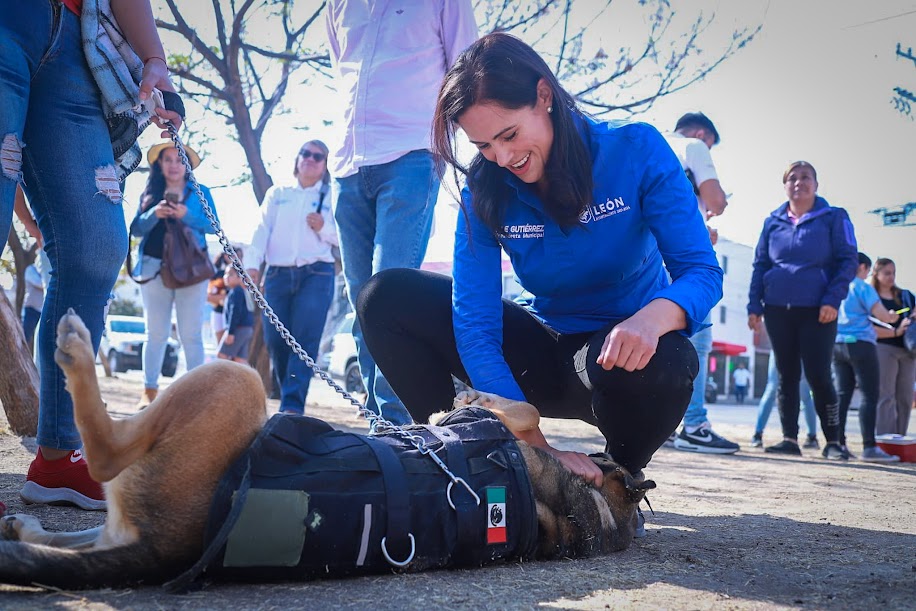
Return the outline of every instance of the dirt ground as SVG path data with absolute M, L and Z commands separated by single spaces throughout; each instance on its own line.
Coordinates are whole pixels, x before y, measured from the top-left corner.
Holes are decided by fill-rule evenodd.
M 659 486 L 650 496 L 654 514 L 647 513 L 647 536 L 622 553 L 594 559 L 500 565 L 478 569 L 320 581 L 300 584 L 243 585 L 213 584 L 188 595 L 170 595 L 157 587 L 80 592 L 0 586 L 0 607 L 7 609 L 55 608 L 62 609 L 335 609 L 339 608 L 414 609 L 435 607 L 458 609 L 769 609 L 792 608 L 828 609 L 913 609 L 916 605 L 916 464 L 880 465 L 826 462 L 810 451 L 804 458 L 772 457 L 748 446 L 753 427 L 748 423 L 716 425 L 717 431 L 743 444 L 743 451 L 733 456 L 694 455 L 662 448 L 645 471 Z M 5 429 L 0 433 L 0 497 L 10 513 L 25 512 L 38 516 L 49 530 L 72 530 L 96 526 L 105 514 L 58 507 L 24 506 L 17 496 L 36 446 L 33 438 L 21 439 Z M 602 447 L 597 430 L 577 421 L 546 421 L 545 432 L 556 446 L 594 452 Z M 307 412 L 342 428 L 363 428 L 351 408 L 327 389 L 316 389 L 317 402 Z M 123 374 L 121 378 L 102 380 L 103 394 L 113 414 L 130 414 L 140 388 L 139 379 Z M 860 439 L 851 437 L 851 449 L 861 448 Z

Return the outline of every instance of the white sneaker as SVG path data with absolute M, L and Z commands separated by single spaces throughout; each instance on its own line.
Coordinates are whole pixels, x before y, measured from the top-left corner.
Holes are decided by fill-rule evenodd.
M 865 462 L 884 463 L 889 463 L 900 462 L 900 457 L 898 456 L 889 454 L 881 448 L 877 446 L 864 448 L 860 459 Z

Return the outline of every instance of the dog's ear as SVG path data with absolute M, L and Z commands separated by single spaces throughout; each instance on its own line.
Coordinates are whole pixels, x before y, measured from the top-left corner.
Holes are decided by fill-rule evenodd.
M 637 504 L 641 502 L 645 496 L 648 490 L 656 489 L 656 483 L 652 480 L 646 480 L 638 481 L 621 467 L 619 468 L 624 471 L 624 484 L 628 497 L 632 503 Z
M 638 504 L 644 498 L 647 491 L 656 488 L 656 483 L 652 480 L 646 480 L 641 477 L 634 478 L 625 468 L 621 466 L 607 453 L 596 453 L 589 456 L 595 464 L 600 467 L 606 478 L 610 477 L 620 482 L 626 492 L 626 496 L 629 501 L 634 504 Z

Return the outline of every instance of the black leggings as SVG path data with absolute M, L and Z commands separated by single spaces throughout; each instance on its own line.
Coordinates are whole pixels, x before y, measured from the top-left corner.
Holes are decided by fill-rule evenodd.
M 687 407 L 698 370 L 698 356 L 687 338 L 673 331 L 660 338 L 656 353 L 643 371 L 628 372 L 618 367 L 606 372 L 596 361 L 606 336 L 618 321 L 610 323 L 595 332 L 563 335 L 547 327 L 519 305 L 503 299 L 503 355 L 526 398 L 544 417 L 580 419 L 597 426 L 607 441 L 606 451 L 631 472 L 642 469 L 679 423 Z M 453 332 L 451 301 L 452 282 L 449 277 L 419 270 L 393 269 L 376 274 L 358 295 L 357 312 L 365 343 L 388 381 L 416 422 L 427 422 L 430 414 L 451 409 L 455 393 L 452 376 L 471 384 L 457 351 Z
M 771 342 L 779 375 L 778 403 L 784 438 L 796 440 L 798 436 L 799 393 L 802 365 L 814 398 L 814 404 L 827 442 L 839 442 L 839 412 L 837 398 L 831 375 L 831 363 L 837 328 L 837 322 L 823 324 L 818 321 L 819 307 L 787 307 L 765 306 L 764 320 Z
M 841 444 L 845 445 L 846 440 L 845 433 L 848 411 L 857 380 L 862 393 L 863 400 L 859 407 L 858 413 L 863 441 L 863 447 L 867 448 L 876 446 L 875 438 L 876 418 L 879 390 L 879 365 L 876 344 L 864 341 L 857 341 L 853 343 L 838 343 L 834 345 L 833 356 L 839 403 L 839 431 Z

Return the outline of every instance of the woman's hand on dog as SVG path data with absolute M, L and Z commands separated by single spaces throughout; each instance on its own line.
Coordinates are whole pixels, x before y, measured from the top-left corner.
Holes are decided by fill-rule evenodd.
M 527 443 L 531 446 L 539 449 L 552 455 L 570 472 L 581 477 L 587 482 L 599 488 L 603 481 L 603 472 L 587 455 L 579 452 L 566 451 L 558 450 L 550 446 L 538 427 L 524 432 L 513 432 L 519 440 Z

